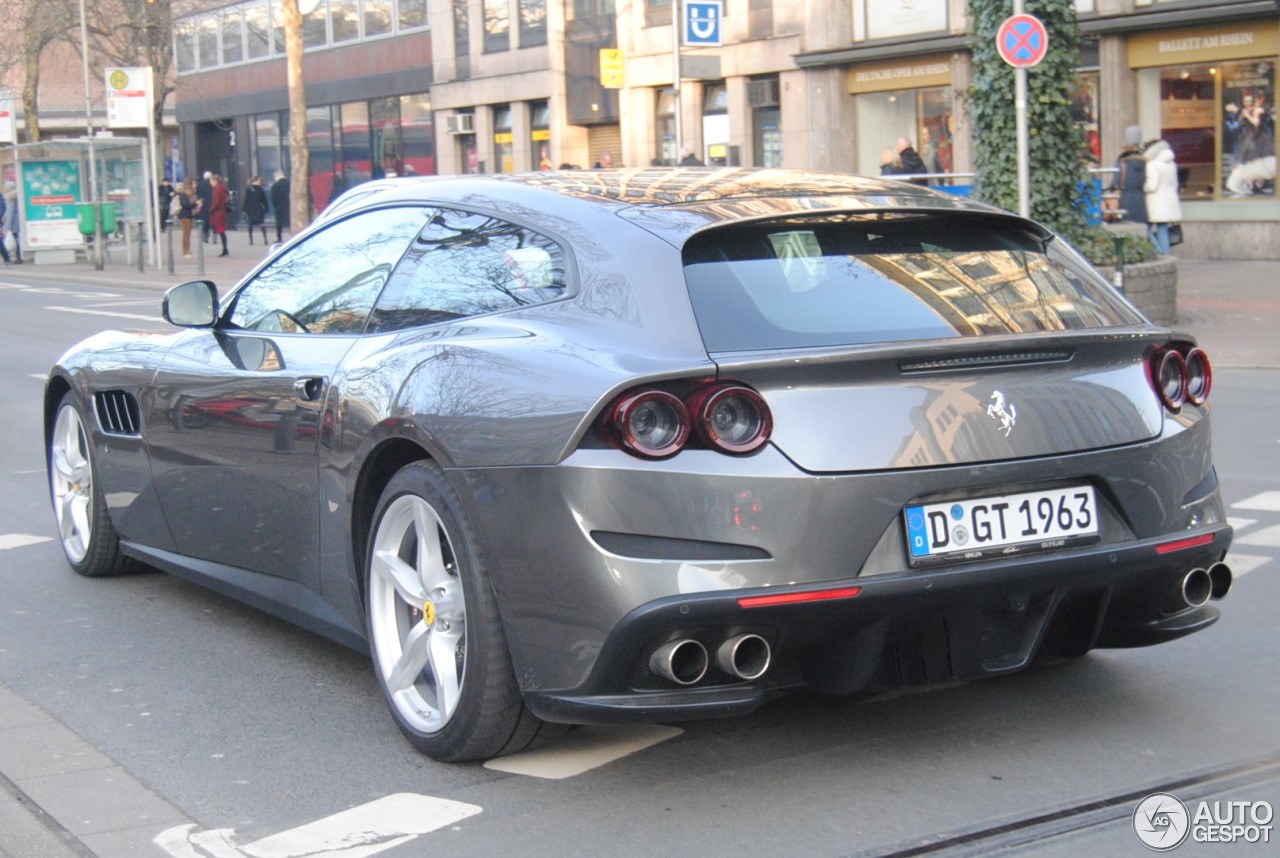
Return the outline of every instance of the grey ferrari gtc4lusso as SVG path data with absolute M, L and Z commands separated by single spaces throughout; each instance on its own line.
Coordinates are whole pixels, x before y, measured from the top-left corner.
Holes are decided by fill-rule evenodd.
M 1191 337 L 1149 322 L 1051 231 L 1006 212 L 913 185 L 800 172 L 679 168 L 408 180 L 353 198 L 278 250 L 222 298 L 206 280 L 174 286 L 163 303 L 173 334 L 101 333 L 73 347 L 51 369 L 44 404 L 50 482 L 58 530 L 69 562 L 81 575 L 111 575 L 138 561 L 196 581 L 369 653 L 394 720 L 416 748 L 440 760 L 480 759 L 526 748 L 568 724 L 675 720 L 745 714 L 787 689 L 842 695 L 1013 672 L 1038 658 L 1168 641 L 1213 624 L 1232 577 L 1223 561 L 1231 538 L 1211 457 L 1208 358 Z

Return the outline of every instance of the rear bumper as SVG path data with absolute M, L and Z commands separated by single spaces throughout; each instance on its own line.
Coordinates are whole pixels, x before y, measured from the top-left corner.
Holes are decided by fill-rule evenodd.
M 584 683 L 569 691 L 526 691 L 526 702 L 542 719 L 575 723 L 651 722 L 742 715 L 784 690 L 802 688 L 833 694 L 871 693 L 894 687 L 994 676 L 1024 668 L 1038 655 L 1080 656 L 1094 647 L 1144 646 L 1174 639 L 1212 625 L 1219 613 L 1210 603 L 1191 608 L 1181 600 L 1181 582 L 1190 569 L 1207 568 L 1224 558 L 1232 536 L 1229 525 L 1218 526 L 1129 544 L 1092 546 L 1048 554 L 885 576 L 863 577 L 791 588 L 777 587 L 694 594 L 656 600 L 633 610 L 611 631 Z M 746 683 L 718 670 L 713 662 L 702 680 L 684 689 L 649 672 L 648 658 L 661 644 L 678 639 L 697 640 L 712 654 L 723 640 L 743 632 L 760 635 L 771 645 L 772 665 L 763 677 Z M 856 594 L 799 603 L 744 607 L 744 598 L 785 593 L 822 594 L 856 587 Z M 1187 537 L 1200 537 L 1200 543 L 1178 548 Z

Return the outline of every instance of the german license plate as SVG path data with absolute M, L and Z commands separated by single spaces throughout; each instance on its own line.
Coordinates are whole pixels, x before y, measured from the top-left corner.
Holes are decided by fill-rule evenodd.
M 1074 486 L 1031 492 L 908 506 L 904 510 L 909 556 L 913 565 L 934 561 L 984 558 L 993 555 L 1054 548 L 1091 541 L 1098 536 L 1099 526 L 1095 493 L 1091 486 Z

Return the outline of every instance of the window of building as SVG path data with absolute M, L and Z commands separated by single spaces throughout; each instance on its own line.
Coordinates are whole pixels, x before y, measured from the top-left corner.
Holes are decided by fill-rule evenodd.
M 387 35 L 392 32 L 392 0 L 363 0 L 363 16 L 364 34 L 366 38 Z
M 673 19 L 672 0 L 645 0 L 644 8 L 645 12 L 645 26 L 657 26 L 670 25 Z
M 674 90 L 670 88 L 658 90 L 655 108 L 655 150 L 658 154 L 657 159 L 663 166 L 674 166 L 678 160 L 675 117 L 676 101 Z
M 354 185 L 371 179 L 370 130 L 369 106 L 366 101 L 344 103 L 340 107 L 340 146 L 341 158 L 335 169 L 331 193 L 331 199 Z
M 227 65 L 244 62 L 243 9 L 235 7 L 223 11 L 221 22 L 221 31 L 222 63 Z
M 487 53 L 507 51 L 510 46 L 510 21 L 508 0 L 483 0 L 484 51 Z
M 278 172 L 288 173 L 286 138 L 282 132 L 282 114 L 270 113 L 255 116 L 252 120 L 254 139 L 254 172 L 270 184 Z M 283 115 L 287 119 L 287 113 Z
M 429 220 L 386 285 L 370 318 L 369 332 L 393 331 L 553 301 L 566 293 L 564 253 L 553 240 L 515 224 L 484 215 L 441 209 L 432 212 Z
M 183 73 L 195 71 L 197 67 L 197 23 L 189 19 L 175 23 L 174 39 L 175 49 L 175 60 L 178 72 Z
M 748 82 L 748 106 L 752 109 L 753 165 L 763 167 L 782 167 L 782 143 L 780 97 L 780 81 L 776 74 L 751 78 Z
M 519 32 L 519 46 L 523 48 L 543 45 L 547 44 L 547 0 L 518 0 Z
M 302 32 L 304 49 L 322 48 L 328 43 L 328 5 L 324 2 L 317 2 L 310 12 L 302 14 Z
M 551 117 L 548 101 L 536 101 L 529 104 L 532 149 L 538 170 L 551 170 L 553 166 L 551 159 Z
M 266 3 L 254 3 L 245 8 L 246 59 L 251 60 L 266 59 L 270 54 L 270 25 L 269 10 Z
M 372 100 L 369 104 L 372 161 L 370 173 L 372 178 L 394 177 L 403 174 L 403 153 L 400 130 L 401 121 L 400 110 L 400 100 L 397 96 Z
M 197 21 L 197 63 L 199 68 L 203 69 L 217 67 L 219 60 L 219 20 L 213 16 L 204 16 Z
M 615 13 L 615 0 L 572 0 L 572 2 L 566 5 L 566 15 L 569 20 L 587 20 L 604 17 L 613 17 Z
M 501 173 L 509 173 L 515 171 L 512 126 L 512 108 L 508 105 L 494 106 L 492 110 L 494 154 L 494 172 Z
M 398 14 L 398 26 L 400 30 L 419 29 L 428 26 L 428 0 L 398 0 L 397 10 Z
M 334 44 L 339 44 L 358 40 L 360 36 L 359 0 L 329 0 L 332 34 L 332 40 Z
M 1275 198 L 1274 62 L 1267 60 L 1241 61 L 1159 68 L 1160 116 L 1159 136 L 1173 147 L 1182 199 Z
M 307 107 L 307 135 L 310 171 L 309 188 L 312 205 L 316 211 L 322 210 L 330 201 L 332 188 L 335 159 L 332 110 L 329 106 Z
M 702 124 L 703 153 L 694 153 L 704 163 L 716 166 L 723 166 L 728 163 L 730 132 L 727 86 L 722 82 L 705 83 L 703 93 Z
M 750 0 L 748 10 L 748 18 L 749 34 L 751 38 L 767 38 L 773 36 L 773 0 Z
M 430 97 L 428 93 L 400 96 L 399 103 L 401 121 L 400 128 L 404 175 L 432 175 L 436 173 L 433 117 Z
M 950 87 L 929 87 L 917 89 L 864 93 L 857 96 L 855 102 L 856 127 L 860 130 L 857 143 L 857 170 L 860 174 L 873 176 L 881 173 L 882 157 L 887 150 L 894 152 L 899 137 L 904 137 L 919 154 L 929 172 L 940 173 L 952 172 L 954 167 L 952 149 L 954 125 L 951 113 L 952 95 Z

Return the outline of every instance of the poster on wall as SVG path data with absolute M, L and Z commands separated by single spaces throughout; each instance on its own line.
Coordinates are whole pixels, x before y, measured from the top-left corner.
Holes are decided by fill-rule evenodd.
M 944 31 L 948 29 L 947 0 L 866 0 L 867 36 L 873 39 Z
M 33 249 L 42 249 L 79 246 L 83 241 L 78 230 L 76 204 L 81 195 L 80 164 L 77 160 L 56 161 L 24 161 L 21 165 L 22 191 L 25 202 L 25 222 L 23 228 L 25 243 Z
M 1235 198 L 1275 196 L 1276 160 L 1274 84 L 1274 65 L 1270 60 L 1224 63 L 1222 71 L 1222 170 L 1224 195 Z

